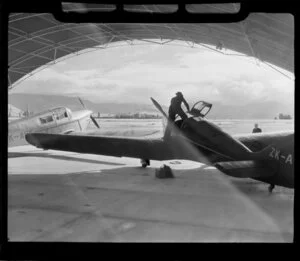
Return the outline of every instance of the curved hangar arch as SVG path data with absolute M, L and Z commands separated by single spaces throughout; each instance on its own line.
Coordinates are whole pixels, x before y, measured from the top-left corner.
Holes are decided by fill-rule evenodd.
M 18 13 L 10 15 L 9 26 L 9 67 L 8 76 L 9 88 L 12 88 L 39 68 L 48 64 L 54 63 L 56 59 L 72 54 L 75 54 L 87 48 L 105 48 L 108 44 L 119 41 L 126 41 L 141 40 L 158 39 L 157 43 L 164 44 L 173 40 L 181 40 L 190 45 L 199 44 L 206 44 L 215 46 L 216 51 L 222 52 L 221 49 L 230 49 L 254 57 L 262 62 L 275 65 L 292 73 L 294 72 L 294 20 L 292 14 L 280 14 L 252 13 L 244 21 L 237 23 L 190 24 L 120 24 L 116 23 L 86 24 L 65 24 L 58 21 L 50 14 L 27 14 Z M 161 9 L 157 6 L 151 6 L 157 11 L 165 12 L 167 7 Z M 150 11 L 148 7 L 143 6 L 146 11 Z M 207 5 L 210 10 L 213 6 Z

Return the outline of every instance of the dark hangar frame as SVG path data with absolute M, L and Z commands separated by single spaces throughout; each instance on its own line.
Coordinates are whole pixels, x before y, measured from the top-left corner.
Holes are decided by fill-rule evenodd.
M 1 178 L 0 185 L 1 205 L 0 252 L 2 259 L 12 259 L 25 258 L 29 259 L 80 256 L 95 254 L 103 256 L 104 252 L 112 257 L 127 255 L 132 259 L 140 259 L 139 253 L 136 246 L 126 244 L 122 252 L 114 251 L 115 246 L 106 243 L 104 247 L 97 244 L 55 243 L 8 242 L 7 233 L 7 141 L 7 97 L 9 89 L 14 87 L 24 76 L 32 74 L 41 66 L 47 66 L 59 59 L 81 52 L 88 48 L 94 49 L 103 48 L 113 42 L 124 41 L 131 44 L 133 40 L 154 41 L 158 44 L 165 44 L 178 39 L 190 46 L 201 44 L 214 45 L 222 48 L 216 50 L 226 55 L 225 49 L 232 49 L 249 56 L 253 56 L 257 61 L 275 65 L 288 71 L 296 74 L 294 45 L 297 33 L 291 24 L 297 24 L 297 2 L 289 1 L 280 2 L 258 1 L 235 1 L 241 4 L 238 12 L 223 9 L 216 13 L 197 13 L 198 4 L 206 4 L 206 11 L 213 11 L 214 7 L 210 6 L 211 1 L 193 1 L 188 9 L 186 4 L 175 4 L 175 11 L 163 3 L 151 3 L 144 1 L 142 5 L 132 1 L 126 1 L 128 6 L 110 1 L 106 1 L 102 8 L 90 12 L 63 11 L 61 1 L 57 0 L 39 1 L 24 1 L 6 0 L 0 4 L 1 85 L 1 113 L 0 122 L 2 131 L 1 140 L 2 147 L 1 154 Z M 183 251 L 175 250 L 166 244 L 153 251 L 153 245 L 139 245 L 138 247 L 148 258 L 167 257 L 175 260 L 191 258 L 195 254 L 199 255 L 199 247 Z M 262 250 L 270 257 L 270 253 L 277 253 L 272 245 L 264 245 Z M 90 28 L 80 25 L 81 22 L 92 23 L 97 23 L 95 32 L 89 33 Z M 72 0 L 73 4 L 86 2 L 92 7 L 99 1 L 93 0 L 87 1 Z M 216 1 L 212 3 L 227 4 L 231 1 Z M 204 25 L 196 23 L 210 23 L 210 26 Z M 114 10 L 107 11 L 112 5 Z M 240 24 L 231 24 L 238 21 Z

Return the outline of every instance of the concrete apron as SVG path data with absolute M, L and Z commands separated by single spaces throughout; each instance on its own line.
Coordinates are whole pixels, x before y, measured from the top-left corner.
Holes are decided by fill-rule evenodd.
M 77 241 L 81 242 L 122 241 L 153 241 L 239 242 L 293 242 L 293 214 L 294 190 L 276 187 L 272 196 L 268 193 L 266 184 L 248 179 L 239 179 L 228 177 L 214 168 L 190 161 L 168 161 L 162 162 L 152 161 L 150 166 L 145 169 L 140 167 L 139 159 L 120 158 L 52 151 L 45 151 L 25 148 L 20 152 L 11 150 L 8 162 L 9 181 L 8 188 L 8 236 L 11 241 Z M 155 179 L 155 169 L 164 164 L 171 166 L 175 179 Z

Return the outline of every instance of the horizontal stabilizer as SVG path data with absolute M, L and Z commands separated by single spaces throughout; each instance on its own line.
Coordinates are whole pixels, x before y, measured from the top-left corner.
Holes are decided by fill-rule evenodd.
M 271 153 L 273 149 L 273 144 L 271 144 L 260 151 L 258 152 L 252 152 L 252 154 L 251 159 L 254 160 L 271 160 L 270 156 L 269 156 Z
M 241 161 L 219 162 L 213 165 L 215 166 L 215 167 L 227 175 L 239 178 L 260 178 L 269 177 L 276 173 L 275 172 L 274 169 L 267 165 L 263 162 L 259 162 L 250 160 L 251 161 Z

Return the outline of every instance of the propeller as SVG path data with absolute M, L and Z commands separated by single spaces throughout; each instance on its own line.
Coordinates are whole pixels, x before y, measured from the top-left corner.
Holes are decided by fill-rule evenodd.
M 92 115 L 91 113 L 90 118 L 98 129 L 100 129 L 100 127 L 96 120 L 95 119 Z M 87 109 L 84 103 L 83 102 L 80 98 L 79 96 L 78 98 L 83 108 L 87 110 Z
M 166 121 L 167 125 L 165 131 L 163 139 L 168 143 L 171 141 L 169 147 L 174 150 L 174 154 L 178 154 L 180 149 L 180 153 L 189 159 L 193 159 L 193 160 L 207 164 L 210 164 L 210 162 L 206 155 L 205 155 L 201 152 L 185 137 L 184 136 L 180 129 L 171 121 L 160 105 L 156 100 L 151 97 L 152 98 L 150 98 L 155 107 L 160 111 Z M 172 139 L 168 138 L 166 139 L 166 134 L 167 130 L 169 133 L 167 137 L 169 136 L 171 131 L 176 135 L 176 142 L 174 143 L 173 144 Z

